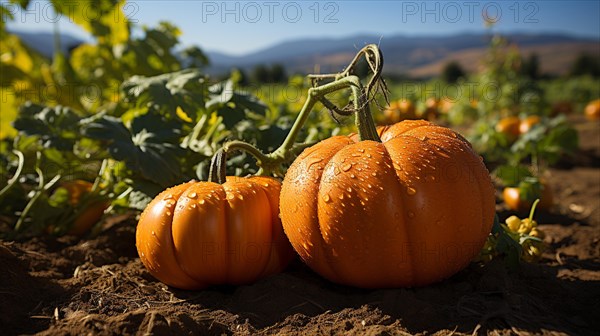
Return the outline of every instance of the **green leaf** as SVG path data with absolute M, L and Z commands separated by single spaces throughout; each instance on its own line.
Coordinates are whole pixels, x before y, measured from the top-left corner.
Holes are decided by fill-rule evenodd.
M 216 111 L 218 115 L 223 117 L 223 122 L 227 128 L 231 128 L 236 124 L 245 118 L 249 117 L 253 114 L 264 116 L 268 110 L 268 106 L 251 94 L 236 90 L 234 83 L 231 79 L 212 85 L 209 89 L 209 98 L 205 106 L 208 112 Z
M 494 175 L 499 178 L 506 187 L 514 187 L 518 186 L 521 181 L 526 178 L 533 176 L 530 170 L 526 167 L 522 165 L 515 165 L 517 166 L 509 165 L 504 165 L 497 167 L 494 171 Z
M 531 202 L 535 201 L 535 200 L 540 198 L 542 194 L 542 186 L 538 178 L 534 177 L 529 177 L 521 181 L 518 186 L 519 190 L 520 198 L 526 201 Z
M 28 136 L 37 136 L 42 141 L 42 145 L 47 148 L 52 147 L 66 151 L 71 151 L 80 134 L 79 129 L 74 125 L 78 125 L 80 118 L 75 111 L 67 107 L 62 106 L 50 107 L 45 107 L 41 105 L 31 103 L 27 103 L 21 106 L 18 117 L 13 123 L 13 127 Z
M 84 131 L 86 135 L 92 138 L 105 141 L 108 145 L 108 151 L 113 158 L 120 161 L 124 161 L 129 169 L 140 174 L 146 179 L 154 182 L 164 187 L 172 186 L 182 180 L 179 157 L 183 155 L 183 150 L 179 145 L 180 134 L 179 130 L 181 125 L 172 120 L 168 121 L 156 115 L 146 114 L 134 119 L 130 128 L 126 127 L 119 118 L 106 116 L 87 125 Z
M 151 111 L 160 113 L 166 116 L 176 117 L 176 107 L 181 107 L 192 119 L 196 119 L 198 111 L 204 108 L 204 102 L 205 78 L 203 74 L 196 69 L 187 69 L 180 71 L 151 77 L 139 76 L 133 76 L 122 84 L 121 89 L 125 95 L 126 102 L 130 102 L 139 108 L 147 108 Z

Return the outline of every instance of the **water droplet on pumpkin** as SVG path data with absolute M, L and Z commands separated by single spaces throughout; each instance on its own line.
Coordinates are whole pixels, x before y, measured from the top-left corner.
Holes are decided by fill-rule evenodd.
M 352 167 L 352 165 L 353 164 L 349 163 L 344 165 L 340 168 L 345 172 L 349 171 Z
M 186 197 L 193 199 L 195 199 L 197 197 L 197 193 L 196 192 L 192 192 Z
M 361 153 L 364 153 L 366 151 L 362 148 L 361 148 L 357 150 Z
M 457 134 L 453 132 L 451 132 L 451 136 L 454 138 L 457 138 Z
M 431 182 L 435 181 L 435 177 L 431 175 L 427 175 L 426 177 L 426 181 L 430 181 Z
M 191 205 L 190 203 L 190 208 L 193 209 L 194 209 L 198 206 L 194 203 L 192 203 Z
M 349 192 L 352 192 L 352 188 L 350 187 L 349 186 L 346 190 Z
M 408 212 L 408 217 L 410 218 L 414 218 L 415 215 L 414 212 Z
M 156 236 L 156 234 L 154 230 L 152 230 L 151 233 L 152 236 Z
M 370 184 L 367 184 L 368 189 L 369 188 L 370 188 L 374 187 Z
M 371 175 L 375 177 L 376 175 L 377 177 L 377 172 L 373 172 Z
M 236 197 L 232 194 L 228 194 L 230 195 L 227 195 L 227 199 L 230 200 L 232 200 Z
M 350 177 L 354 179 L 355 178 L 357 177 L 353 174 L 350 174 Z
M 312 165 L 323 161 L 323 159 L 321 158 L 314 158 L 312 159 L 308 162 L 309 167 L 310 166 L 312 166 Z
M 344 194 L 343 193 L 339 193 L 341 194 L 337 197 L 341 200 L 345 199 L 344 198 Z M 344 203 L 341 204 L 344 205 Z
M 408 195 L 415 195 L 416 193 L 416 189 L 412 187 L 408 186 L 406 191 Z
M 340 171 L 338 167 L 334 167 L 333 171 L 334 175 L 339 175 L 340 173 Z
M 429 138 L 425 135 L 421 137 L 418 138 L 422 141 L 427 141 L 428 139 Z
M 328 195 L 330 194 L 326 194 L 323 196 L 323 200 L 327 203 L 329 203 L 331 200 L 330 196 Z
M 164 200 L 169 200 L 174 198 L 175 197 L 171 194 L 167 195 L 164 197 Z

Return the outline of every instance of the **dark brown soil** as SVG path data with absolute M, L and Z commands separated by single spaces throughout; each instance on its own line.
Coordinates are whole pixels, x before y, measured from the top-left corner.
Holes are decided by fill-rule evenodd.
M 170 288 L 153 279 L 140 263 L 135 247 L 135 220 L 131 218 L 107 224 L 98 236 L 87 239 L 39 237 L 23 241 L 0 241 L 0 335 L 23 334 L 121 335 L 134 334 L 320 334 L 383 335 L 431 334 L 441 335 L 486 334 L 596 335 L 600 329 L 600 167 L 600 124 L 575 120 L 580 133 L 582 149 L 571 167 L 551 170 L 549 179 L 558 204 L 552 211 L 539 213 L 537 218 L 550 246 L 538 264 L 523 264 L 518 270 L 509 270 L 501 260 L 484 265 L 474 264 L 446 281 L 426 288 L 407 289 L 363 290 L 335 285 L 321 278 L 296 261 L 283 273 L 247 286 L 231 287 L 214 287 L 201 291 L 184 291 Z M 502 218 L 509 216 L 500 203 L 498 209 Z

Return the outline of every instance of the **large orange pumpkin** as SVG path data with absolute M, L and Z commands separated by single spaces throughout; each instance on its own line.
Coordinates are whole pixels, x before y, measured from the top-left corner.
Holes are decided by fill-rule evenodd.
M 495 211 L 494 189 L 489 174 L 482 161 L 465 139 L 450 129 L 422 121 L 406 121 L 378 129 L 382 142 L 357 140 L 357 136 L 334 136 L 305 150 L 289 168 L 282 186 L 280 209 L 284 229 L 294 248 L 306 264 L 318 273 L 334 282 L 366 288 L 376 288 L 426 285 L 447 278 L 465 267 L 481 249 L 490 232 Z
M 279 217 L 279 196 L 281 185 L 277 180 L 267 177 L 252 177 L 248 178 L 228 177 L 224 184 L 209 182 L 189 182 L 166 190 L 157 196 L 147 207 L 142 214 L 137 227 L 136 244 L 142 262 L 154 277 L 171 286 L 184 289 L 198 289 L 215 284 L 245 284 L 280 271 L 289 263 L 293 256 L 293 251 L 284 234 Z

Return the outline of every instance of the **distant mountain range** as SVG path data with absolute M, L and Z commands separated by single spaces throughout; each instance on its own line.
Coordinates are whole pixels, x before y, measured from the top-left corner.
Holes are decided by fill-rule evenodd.
M 484 34 L 462 33 L 448 36 L 419 36 L 397 35 L 386 37 L 375 35 L 359 35 L 343 38 L 318 38 L 291 40 L 241 56 L 233 56 L 218 52 L 206 51 L 212 63 L 209 72 L 214 73 L 228 72 L 233 67 L 248 70 L 259 64 L 268 64 L 279 63 L 285 66 L 288 72 L 308 73 L 317 71 L 323 73 L 340 71 L 352 58 L 358 49 L 369 43 L 378 43 L 384 54 L 386 73 L 403 74 L 416 77 L 431 77 L 439 74 L 445 64 L 450 61 L 457 61 L 468 71 L 475 71 L 481 63 L 490 37 Z M 505 35 L 511 43 L 517 44 L 524 55 L 535 53 L 539 56 L 542 72 L 553 74 L 564 74 L 578 55 L 583 52 L 600 58 L 600 40 L 560 34 L 535 34 L 513 33 Z M 51 56 L 53 52 L 53 34 L 48 32 L 34 33 L 14 31 L 25 43 L 47 56 Z M 62 34 L 61 39 L 61 47 L 65 51 L 83 42 L 78 38 Z
M 323 73 L 340 71 L 353 57 L 358 49 L 369 43 L 379 44 L 384 56 L 385 72 L 420 77 L 431 77 L 439 74 L 448 61 L 457 61 L 468 71 L 476 71 L 485 53 L 490 36 L 483 34 L 464 33 L 449 36 L 418 36 L 396 35 L 382 38 L 375 35 L 360 35 L 337 39 L 325 38 L 296 40 L 285 42 L 245 55 L 237 57 L 215 52 L 208 52 L 214 71 L 221 71 L 234 67 L 249 69 L 258 64 L 281 63 L 289 71 L 307 73 L 317 70 Z M 566 72 L 576 57 L 581 53 L 587 53 L 600 59 L 600 41 L 595 39 L 576 37 L 563 34 L 531 34 L 516 33 L 505 35 L 511 43 L 518 45 L 523 54 L 537 53 L 539 57 L 543 73 L 562 74 Z M 318 69 L 314 68 L 318 63 Z
M 54 52 L 54 34 L 50 32 L 34 32 L 12 31 L 8 32 L 18 35 L 21 40 L 30 47 L 45 56 L 51 58 Z M 60 40 L 61 48 L 63 52 L 68 53 L 70 49 L 75 47 L 84 42 L 80 39 L 67 34 L 60 34 Z

